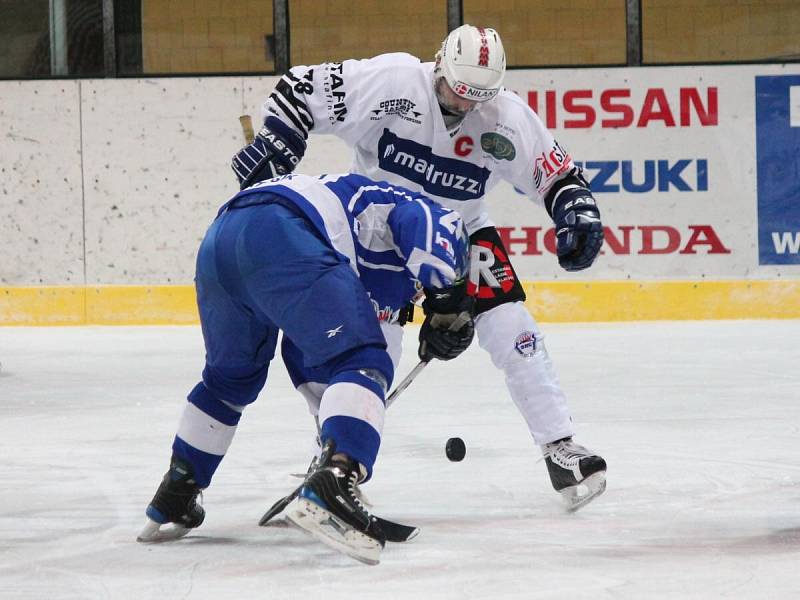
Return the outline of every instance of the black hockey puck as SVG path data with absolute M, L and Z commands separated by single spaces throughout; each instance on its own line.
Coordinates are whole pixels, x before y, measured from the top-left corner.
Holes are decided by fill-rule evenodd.
M 466 447 L 464 441 L 459 437 L 449 438 L 446 444 L 446 455 L 449 460 L 453 462 L 458 462 L 464 459 L 466 452 Z

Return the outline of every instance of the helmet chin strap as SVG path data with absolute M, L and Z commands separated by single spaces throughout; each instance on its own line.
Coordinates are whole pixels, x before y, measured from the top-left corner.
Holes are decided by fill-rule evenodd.
M 441 80 L 434 82 L 434 89 L 439 107 L 448 130 L 454 129 L 457 125 L 461 123 L 468 113 L 462 113 L 456 112 L 450 109 L 442 102 L 438 88 L 439 85 L 447 85 Z
M 447 128 L 449 130 L 454 128 L 462 122 L 467 115 L 453 112 L 448 109 L 443 105 L 439 102 L 439 106 Z

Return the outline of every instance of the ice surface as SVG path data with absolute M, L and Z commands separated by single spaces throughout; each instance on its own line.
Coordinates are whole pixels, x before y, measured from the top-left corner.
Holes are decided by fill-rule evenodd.
M 575 440 L 599 451 L 609 462 L 607 494 L 575 515 L 564 514 L 521 418 L 506 393 L 502 379 L 476 344 L 456 362 L 432 364 L 390 409 L 374 480 L 365 489 L 379 515 L 419 525 L 423 531 L 412 543 L 388 545 L 378 567 L 367 567 L 336 553 L 296 530 L 256 526 L 265 509 L 296 484 L 288 475 L 306 468 L 314 424 L 277 360 L 261 398 L 247 410 L 229 453 L 205 495 L 206 523 L 188 537 L 170 544 L 142 545 L 134 540 L 144 521 L 144 509 L 167 466 L 170 445 L 185 396 L 198 379 L 204 357 L 199 327 L 0 328 L 0 599 L 342 598 L 489 599 L 505 598 L 600 599 L 800 598 L 800 321 L 727 321 L 567 325 L 546 325 L 548 346 L 567 392 L 579 434 Z M 464 438 L 468 454 L 461 464 L 446 461 L 443 444 L 452 435 Z M 415 330 L 408 332 L 400 377 L 415 364 Z

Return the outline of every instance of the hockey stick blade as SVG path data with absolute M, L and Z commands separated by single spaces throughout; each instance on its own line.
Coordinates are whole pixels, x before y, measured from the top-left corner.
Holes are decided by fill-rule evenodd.
M 381 518 L 382 517 L 375 517 L 377 523 L 385 534 L 386 541 L 396 543 L 401 543 L 406 542 L 416 537 L 421 530 L 417 527 L 411 526 Z
M 266 526 L 274 517 L 283 512 L 292 501 L 298 496 L 302 486 L 301 485 L 288 495 L 280 499 L 276 502 L 273 505 L 262 517 L 259 521 L 259 526 Z
M 418 527 L 399 523 L 375 516 L 374 518 L 384 533 L 387 541 L 398 543 L 409 541 L 418 535 L 420 531 Z M 285 510 L 288 506 L 298 495 L 302 485 L 288 495 L 278 500 L 262 517 L 259 522 L 259 526 L 267 526 L 270 521 Z

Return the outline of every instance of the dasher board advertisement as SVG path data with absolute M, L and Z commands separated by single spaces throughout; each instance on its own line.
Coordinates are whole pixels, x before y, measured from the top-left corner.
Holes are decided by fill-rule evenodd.
M 490 192 L 490 211 L 508 246 L 516 268 L 523 279 L 723 279 L 800 277 L 800 65 L 744 66 L 531 70 L 509 70 L 506 83 L 535 110 L 561 146 L 582 166 L 601 209 L 607 236 L 602 255 L 590 270 L 570 276 L 559 269 L 553 253 L 555 246 L 552 224 L 545 212 L 505 185 Z M 539 168 L 546 168 L 548 156 L 543 156 Z

